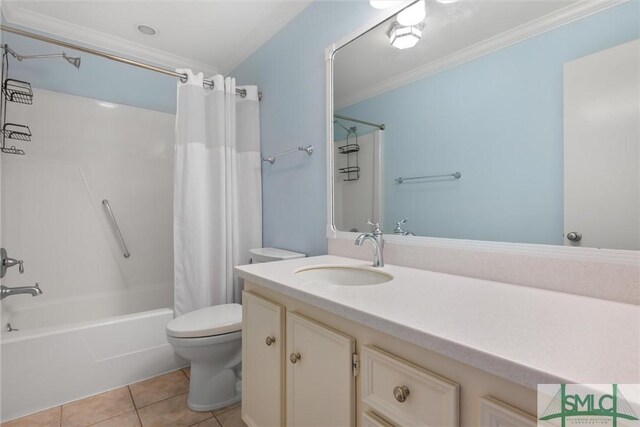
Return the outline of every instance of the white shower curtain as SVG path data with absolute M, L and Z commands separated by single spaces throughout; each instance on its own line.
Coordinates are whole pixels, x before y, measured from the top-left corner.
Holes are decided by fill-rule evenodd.
M 250 248 L 261 247 L 262 224 L 261 193 L 261 171 L 258 92 L 256 86 L 243 86 L 247 95 L 243 98 L 236 94 L 235 79 L 217 75 L 213 77 L 214 89 L 203 87 L 203 73 L 194 74 L 189 70 L 177 70 L 188 75 L 187 83 L 178 82 L 174 182 L 174 313 L 175 317 L 200 308 L 240 301 L 240 290 L 233 274 L 233 266 L 248 263 Z

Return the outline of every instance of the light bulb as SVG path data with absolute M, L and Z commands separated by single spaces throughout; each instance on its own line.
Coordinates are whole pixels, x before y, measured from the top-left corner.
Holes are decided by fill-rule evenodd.
M 387 9 L 393 7 L 396 3 L 397 5 L 397 0 L 370 0 L 370 5 L 375 8 L 378 9 Z
M 420 23 L 425 19 L 426 15 L 426 6 L 424 0 L 421 0 L 416 3 L 401 11 L 397 16 L 397 22 L 403 26 L 412 26 L 416 25 Z

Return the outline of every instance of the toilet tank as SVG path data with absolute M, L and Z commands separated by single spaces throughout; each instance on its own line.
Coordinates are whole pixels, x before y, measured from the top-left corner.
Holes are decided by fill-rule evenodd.
M 305 257 L 307 255 L 300 253 L 294 252 L 276 248 L 257 248 L 255 249 L 250 249 L 251 258 L 250 259 L 250 263 L 259 263 L 290 259 L 301 258 Z

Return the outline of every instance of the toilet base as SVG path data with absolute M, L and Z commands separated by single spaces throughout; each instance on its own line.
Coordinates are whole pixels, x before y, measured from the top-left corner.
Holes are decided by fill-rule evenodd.
M 212 377 L 210 373 L 216 371 L 204 362 L 192 362 L 190 379 L 189 392 L 187 404 L 189 408 L 195 411 L 210 411 L 237 403 L 241 400 L 241 393 L 237 392 L 236 381 L 237 383 L 236 374 L 233 368 L 230 368 L 218 371 Z

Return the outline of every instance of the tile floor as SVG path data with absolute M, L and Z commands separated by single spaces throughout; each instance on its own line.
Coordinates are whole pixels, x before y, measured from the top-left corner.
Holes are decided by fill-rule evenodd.
M 224 408 L 211 412 L 196 412 L 189 410 L 186 403 L 189 383 L 189 368 L 173 372 L 80 400 L 66 404 L 4 423 L 2 427 L 121 427 L 242 427 L 246 426 L 241 419 L 239 404 Z

